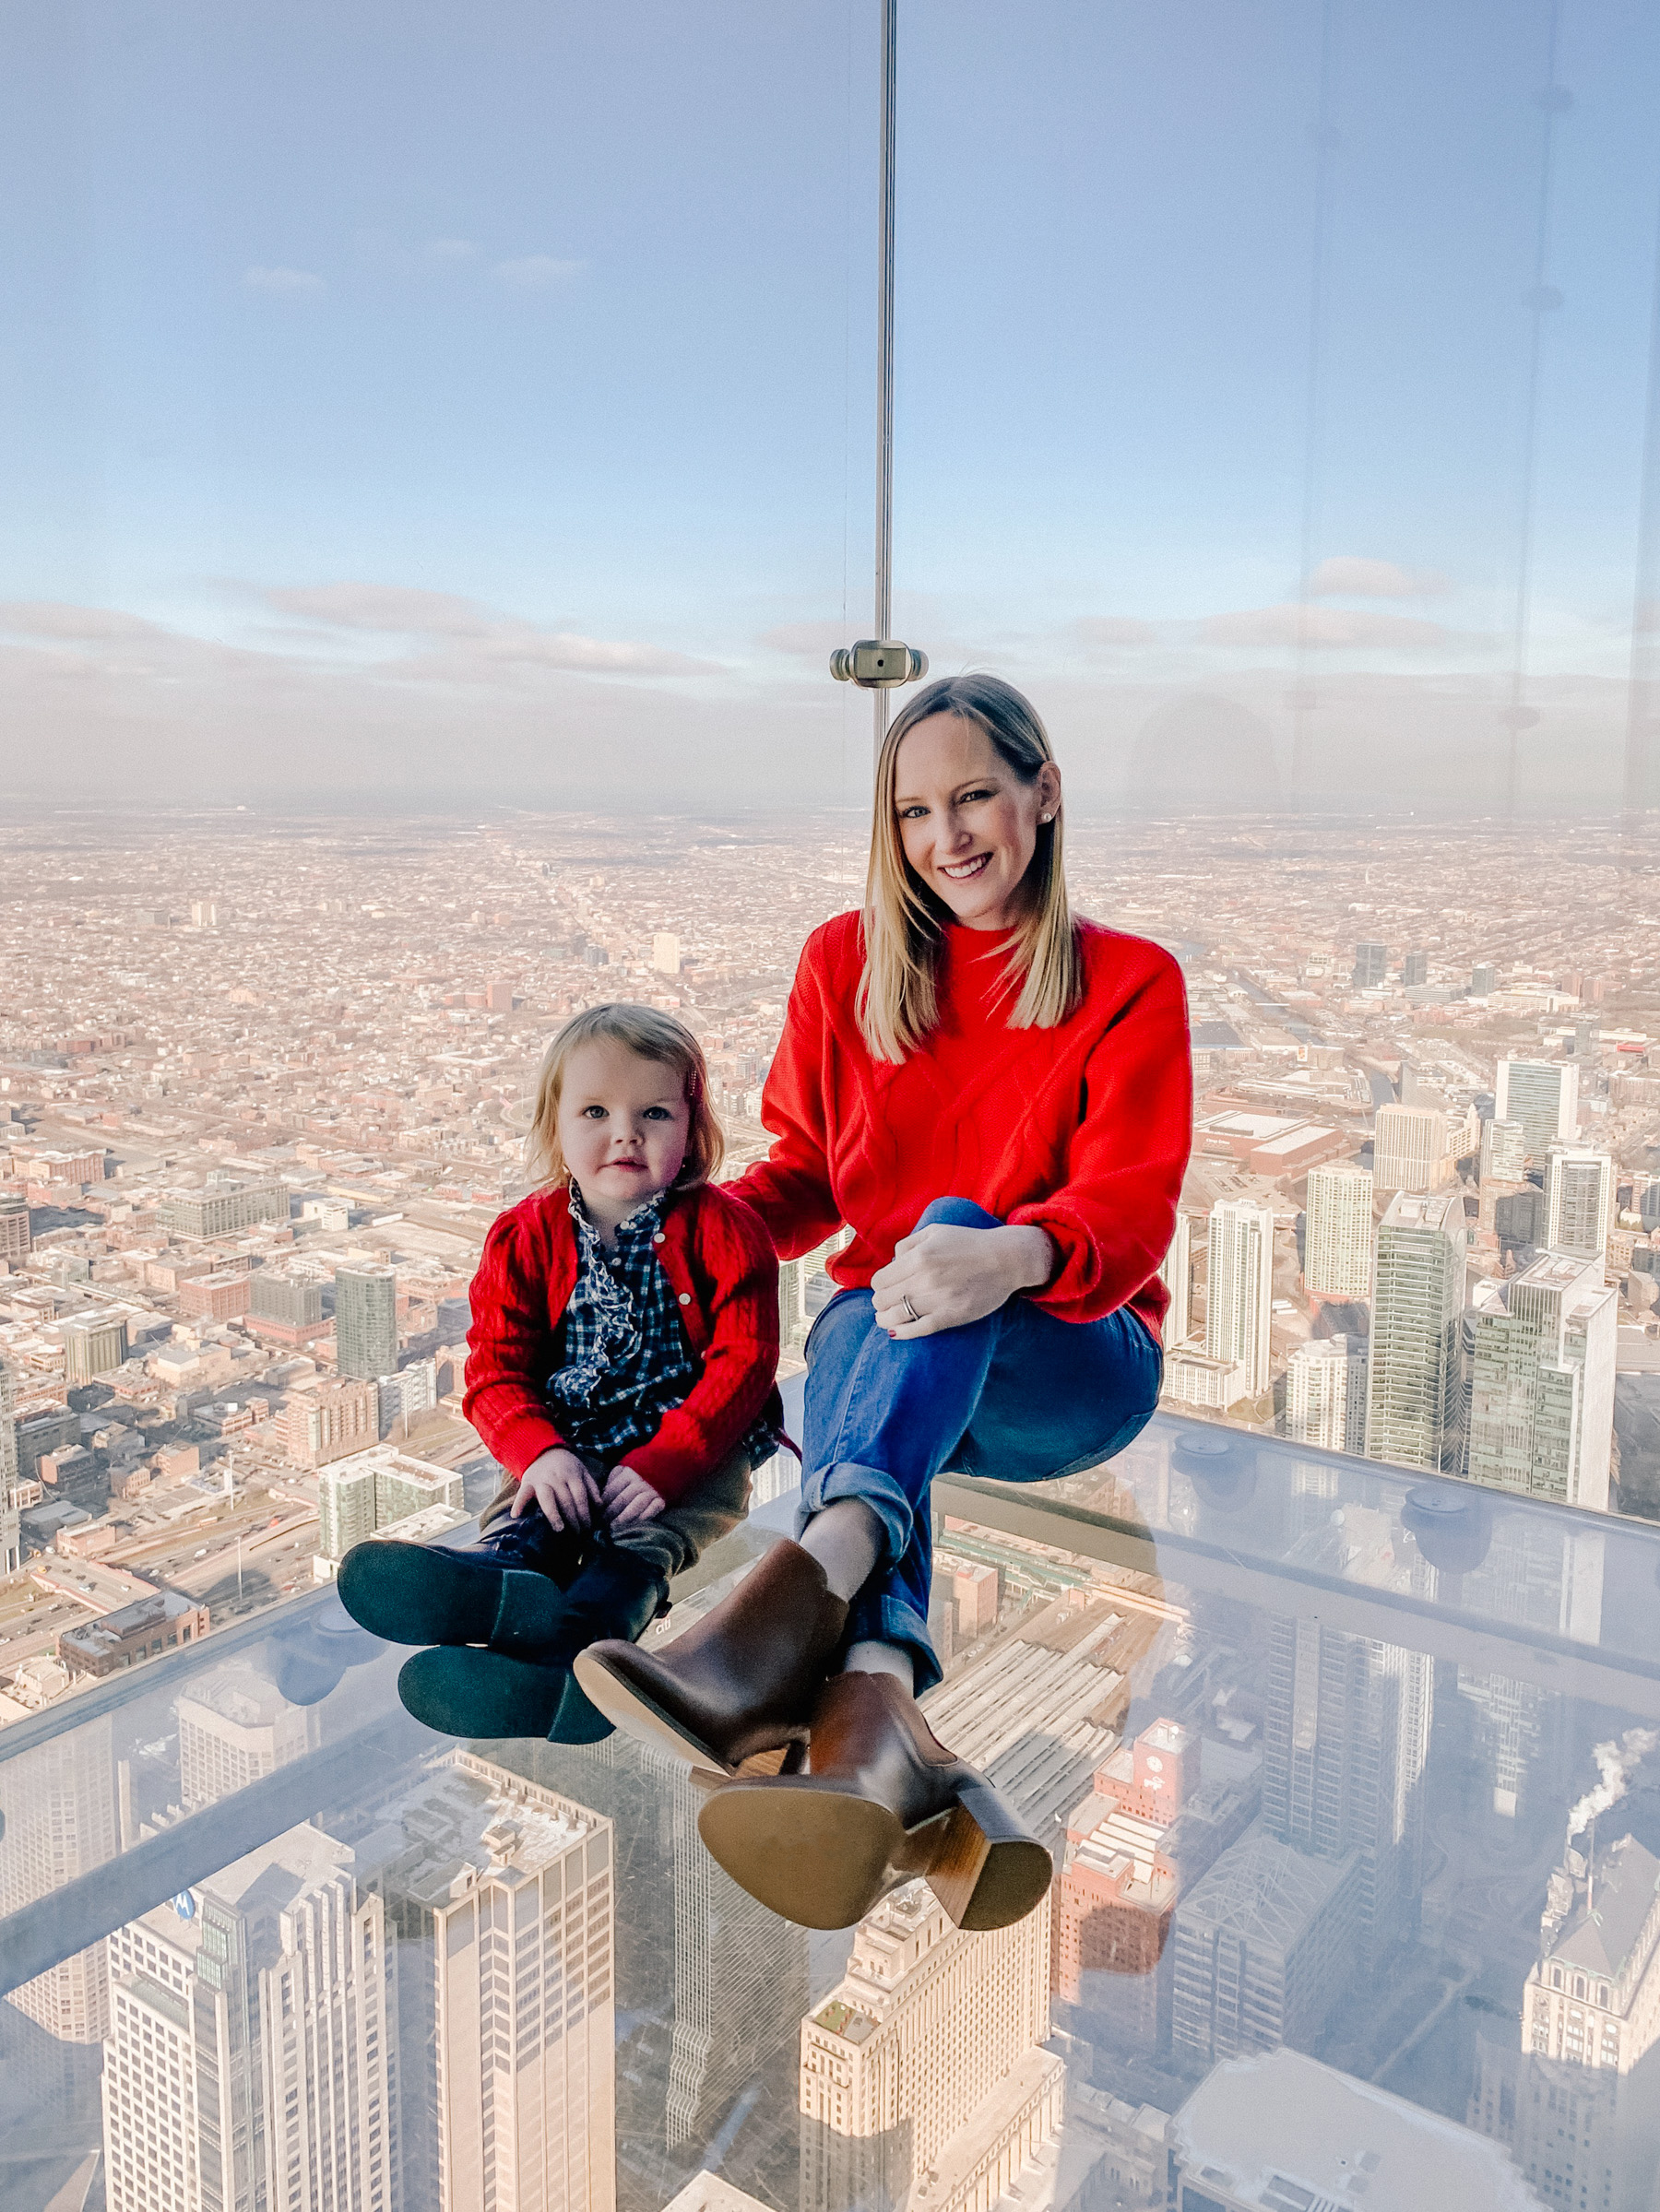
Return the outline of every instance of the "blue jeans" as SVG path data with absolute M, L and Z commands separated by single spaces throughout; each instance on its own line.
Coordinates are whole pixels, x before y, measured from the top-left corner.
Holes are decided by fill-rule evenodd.
M 1092 1322 L 1069 1324 L 1019 1296 L 977 1322 L 913 1340 L 894 1340 L 875 1321 L 870 1290 L 838 1292 L 815 1320 L 807 1347 L 802 1490 L 798 1535 L 815 1513 L 839 1498 L 859 1497 L 880 1517 L 886 1554 L 851 1607 L 849 1638 L 891 1642 L 912 1654 L 919 1694 L 942 1678 L 927 1624 L 931 1583 L 931 1484 L 945 1469 L 1015 1482 L 1045 1480 L 1100 1463 L 1128 1446 L 1156 1411 L 1163 1354 L 1146 1327 L 1126 1308 Z M 927 1206 L 918 1223 L 992 1228 L 998 1218 L 966 1199 L 942 1198 Z

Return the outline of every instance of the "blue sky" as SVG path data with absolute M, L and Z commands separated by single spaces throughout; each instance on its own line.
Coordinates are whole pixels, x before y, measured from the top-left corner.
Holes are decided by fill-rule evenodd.
M 779 6 L 313 5 L 232 10 L 208 0 L 64 5 L 0 24 L 0 274 L 10 305 L 0 347 L 0 642 L 25 792 L 220 787 L 230 796 L 639 804 L 850 803 L 862 789 L 866 713 L 822 674 L 830 643 L 869 630 L 876 0 Z M 1542 164 L 1549 138 L 1546 276 L 1563 302 L 1542 313 L 1533 480 L 1524 793 L 1540 805 L 1608 798 L 1623 723 L 1660 203 L 1660 17 L 1634 0 L 1288 3 L 901 0 L 897 564 L 901 624 L 943 667 L 996 666 L 1031 688 L 1102 804 L 1132 793 L 1156 724 L 1290 772 L 1287 685 L 1313 698 L 1316 797 L 1368 792 L 1381 735 L 1428 803 L 1490 798 L 1500 773 L 1492 720 L 1513 665 Z M 1560 120 L 1541 107 L 1554 21 Z

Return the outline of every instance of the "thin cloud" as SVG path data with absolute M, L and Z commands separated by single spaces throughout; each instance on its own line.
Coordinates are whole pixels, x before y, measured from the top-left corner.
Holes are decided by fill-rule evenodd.
M 542 254 L 535 254 L 504 261 L 495 265 L 492 273 L 497 279 L 514 289 L 534 290 L 549 289 L 579 274 L 587 266 L 584 260 L 563 259 Z
M 1206 643 L 1225 646 L 1258 648 L 1310 647 L 1420 650 L 1444 646 L 1449 634 L 1441 625 L 1417 619 L 1376 612 L 1285 604 L 1212 616 L 1201 624 L 1201 635 Z
M 326 290 L 325 280 L 314 273 L 282 266 L 253 266 L 244 271 L 242 280 L 243 288 L 274 296 L 318 296 Z
M 1112 617 L 1080 618 L 1072 627 L 1073 635 L 1081 645 L 1092 649 L 1113 649 L 1140 647 L 1156 643 L 1157 632 L 1152 623 L 1134 618 Z
M 777 625 L 761 633 L 758 642 L 763 647 L 798 658 L 823 661 L 835 650 L 852 642 L 844 624 L 835 620 L 800 621 Z
M 116 610 L 51 602 L 0 602 L 0 633 L 81 642 L 157 636 L 164 633 L 155 625 L 138 617 Z
M 1433 572 L 1412 572 L 1386 561 L 1357 556 L 1333 556 L 1320 562 L 1310 576 L 1308 589 L 1314 596 L 1409 599 L 1439 595 L 1450 588 L 1446 578 Z
M 333 628 L 398 634 L 465 636 L 486 633 L 501 620 L 462 597 L 421 589 L 353 581 L 343 581 L 321 586 L 269 588 L 261 595 L 269 605 L 280 611 Z
M 443 264 L 451 264 L 471 260 L 478 256 L 480 248 L 470 241 L 453 238 L 440 238 L 429 242 L 426 250 L 427 256 L 433 261 Z

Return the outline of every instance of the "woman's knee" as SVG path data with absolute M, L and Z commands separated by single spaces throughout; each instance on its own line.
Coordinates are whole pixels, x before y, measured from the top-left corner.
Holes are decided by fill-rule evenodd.
M 1003 1225 L 1000 1217 L 971 1201 L 954 1196 L 944 1196 L 930 1201 L 914 1224 L 917 1231 L 931 1225 L 946 1225 L 979 1228 L 990 1228 Z

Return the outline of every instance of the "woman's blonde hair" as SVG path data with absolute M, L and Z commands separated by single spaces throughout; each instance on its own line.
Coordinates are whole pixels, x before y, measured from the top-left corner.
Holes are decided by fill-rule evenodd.
M 1002 760 L 1021 783 L 1030 786 L 1054 757 L 1043 724 L 1030 703 L 1016 689 L 992 675 L 970 674 L 936 680 L 918 693 L 890 726 L 879 755 L 864 917 L 865 964 L 857 1008 L 861 1028 L 873 1057 L 897 1063 L 917 1047 L 937 1021 L 936 970 L 950 910 L 920 880 L 905 858 L 895 800 L 898 748 L 910 730 L 931 716 L 948 714 L 982 730 Z M 1054 1026 L 1069 1018 L 1083 996 L 1082 964 L 1065 886 L 1060 806 L 1049 822 L 1038 827 L 1036 849 L 1023 882 L 1026 909 L 1010 933 L 1003 985 L 1015 1000 L 1007 1019 L 1011 1027 Z
M 558 1110 L 571 1055 L 581 1046 L 594 1042 L 616 1043 L 640 1058 L 665 1065 L 678 1075 L 690 1110 L 686 1155 L 672 1187 L 682 1189 L 706 1182 L 718 1170 L 724 1156 L 725 1136 L 709 1102 L 706 1067 L 699 1042 L 680 1023 L 657 1009 L 633 1002 L 610 1002 L 587 1009 L 568 1021 L 553 1037 L 542 1064 L 527 1142 L 528 1163 L 534 1179 L 540 1185 L 561 1186 L 571 1179 L 558 1138 Z

